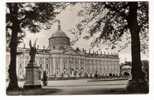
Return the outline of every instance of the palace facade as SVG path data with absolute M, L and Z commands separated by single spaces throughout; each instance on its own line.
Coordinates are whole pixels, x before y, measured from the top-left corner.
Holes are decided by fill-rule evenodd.
M 120 76 L 120 71 L 119 58 L 118 54 L 104 54 L 101 52 L 95 52 L 91 53 L 90 51 L 87 52 L 86 50 L 74 49 L 70 46 L 70 40 L 67 35 L 63 32 L 59 23 L 58 28 L 58 30 L 54 33 L 53 33 L 49 39 L 49 47 L 48 49 L 42 48 L 44 49 L 37 49 L 36 60 L 35 60 L 37 65 L 41 67 L 40 68 L 41 72 L 46 71 L 48 78 L 65 77 L 65 78 L 74 77 L 79 77 L 77 78 L 84 77 L 94 77 L 113 76 Z M 30 49 L 28 48 L 18 48 L 18 50 L 17 51 L 21 53 L 21 54 L 17 56 L 17 74 L 18 78 L 23 79 L 25 78 L 25 68 L 27 65 L 30 59 L 29 52 Z M 8 53 L 7 58 L 9 58 L 9 54 Z

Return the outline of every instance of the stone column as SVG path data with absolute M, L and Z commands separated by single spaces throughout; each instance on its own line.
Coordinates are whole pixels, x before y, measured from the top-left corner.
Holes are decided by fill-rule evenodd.
M 55 56 L 53 56 L 53 74 L 55 74 L 55 68 L 56 70 L 55 63 Z

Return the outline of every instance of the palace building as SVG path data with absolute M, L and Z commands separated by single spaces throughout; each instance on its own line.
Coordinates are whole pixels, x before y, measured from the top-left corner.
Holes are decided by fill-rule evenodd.
M 88 52 L 84 49 L 81 50 L 77 48 L 78 49 L 73 49 L 70 45 L 70 40 L 68 36 L 63 32 L 59 22 L 58 26 L 58 30 L 49 37 L 49 45 L 48 49 L 42 48 L 44 49 L 37 49 L 36 60 L 35 59 L 37 66 L 41 66 L 40 67 L 41 72 L 46 71 L 47 75 L 49 79 L 61 77 L 69 78 L 72 77 L 82 78 L 83 77 L 90 77 L 90 78 L 94 77 L 113 76 L 120 76 L 120 71 L 119 58 L 118 54 L 104 54 L 101 52 L 95 52 L 91 53 L 89 50 Z M 17 74 L 18 78 L 23 79 L 25 78 L 25 68 L 27 65 L 30 59 L 29 52 L 30 49 L 28 48 L 18 48 L 17 52 L 21 52 L 21 54 L 17 56 Z M 9 58 L 9 55 L 7 55 L 8 57 L 6 58 Z

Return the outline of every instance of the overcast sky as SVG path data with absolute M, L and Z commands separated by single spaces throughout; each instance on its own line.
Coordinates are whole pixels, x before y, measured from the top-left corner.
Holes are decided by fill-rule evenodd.
M 76 6 L 67 7 L 62 13 L 58 15 L 56 19 L 59 19 L 61 22 L 61 26 L 62 30 L 66 33 L 68 37 L 72 40 L 74 37 L 71 33 L 70 35 L 70 30 L 75 27 L 75 26 L 81 19 L 81 17 L 77 17 L 78 12 L 82 9 L 80 6 L 81 5 L 74 5 Z M 53 33 L 57 30 L 57 23 L 54 23 L 52 26 L 52 28 L 48 30 L 42 30 L 38 33 L 34 34 L 29 34 L 31 33 L 27 31 L 26 33 L 26 37 L 24 39 L 24 43 L 25 43 L 27 48 L 28 48 L 28 44 L 29 40 L 35 41 L 33 40 L 37 39 L 37 44 L 39 44 L 39 48 L 43 48 L 43 46 L 48 47 L 48 41 L 49 43 L 48 39 L 52 34 Z M 130 61 L 131 59 L 131 50 L 130 45 L 125 49 L 124 49 L 120 52 L 119 53 L 120 61 L 122 62 L 127 60 Z M 72 47 L 77 47 L 81 49 L 84 48 L 88 50 L 90 48 L 90 44 L 91 40 L 87 40 L 81 39 Z M 147 56 L 145 55 L 141 55 L 142 57 L 142 59 L 147 59 Z M 112 51 L 107 51 L 110 52 L 114 52 Z M 103 49 L 102 47 L 102 51 L 104 51 Z

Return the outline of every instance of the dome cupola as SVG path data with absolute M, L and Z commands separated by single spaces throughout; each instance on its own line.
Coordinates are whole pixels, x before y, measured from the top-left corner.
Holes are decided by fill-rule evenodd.
M 64 49 L 69 46 L 70 46 L 70 40 L 65 33 L 65 32 L 62 31 L 60 23 L 60 20 L 57 20 L 58 24 L 58 28 L 56 32 L 52 34 L 50 38 L 49 39 L 49 46 L 50 50 L 55 50 L 53 49 L 59 50 Z
M 58 28 L 56 32 L 51 35 L 51 38 L 58 37 L 64 37 L 68 38 L 66 34 L 61 30 L 60 20 L 57 20 L 58 24 Z

